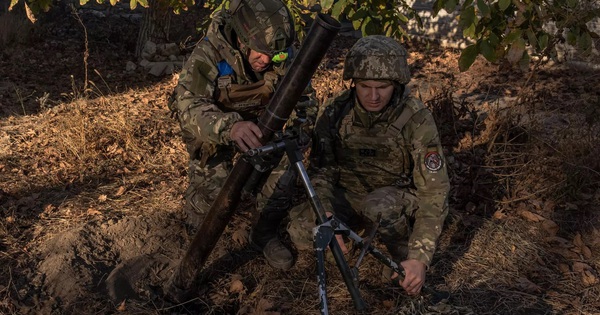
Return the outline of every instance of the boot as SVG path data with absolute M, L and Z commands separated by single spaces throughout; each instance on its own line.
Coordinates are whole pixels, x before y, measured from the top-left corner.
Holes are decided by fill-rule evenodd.
M 294 265 L 294 259 L 291 252 L 277 237 L 277 229 L 281 220 L 267 220 L 261 215 L 258 222 L 254 226 L 250 235 L 250 242 L 254 248 L 262 252 L 269 265 L 270 265 L 274 268 L 282 270 L 288 270 Z

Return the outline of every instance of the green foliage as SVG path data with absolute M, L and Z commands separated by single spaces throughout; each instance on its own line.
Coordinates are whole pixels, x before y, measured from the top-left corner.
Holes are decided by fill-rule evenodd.
M 422 25 L 420 18 L 412 7 L 404 0 L 395 0 L 391 1 L 381 0 L 374 0 L 357 2 L 346 0 L 339 0 L 335 2 L 331 0 L 327 0 L 320 3 L 322 13 L 326 13 L 339 20 L 348 19 L 356 30 L 360 30 L 363 35 L 371 35 L 378 34 L 398 38 L 406 38 L 408 35 L 405 27 L 408 21 L 414 19 L 420 25 Z
M 537 56 L 556 56 L 556 44 L 565 41 L 585 54 L 589 54 L 592 49 L 593 39 L 599 36 L 587 28 L 586 23 L 600 16 L 600 5 L 594 0 L 478 0 L 474 1 L 465 0 L 460 7 L 460 20 L 459 24 L 463 30 L 463 35 L 475 41 L 477 45 L 473 45 L 462 51 L 459 66 L 462 72 L 472 64 L 474 52 L 482 54 L 488 61 L 495 61 L 503 58 L 525 70 L 529 69 L 530 53 Z M 456 0 L 436 0 L 434 7 L 437 13 L 443 9 L 451 13 Z M 550 21 L 556 26 L 555 30 L 545 27 Z
M 459 27 L 464 37 L 473 40 L 474 44 L 463 50 L 459 62 L 459 69 L 466 71 L 480 54 L 488 60 L 493 62 L 504 59 L 527 70 L 532 56 L 556 56 L 556 44 L 563 42 L 575 47 L 584 54 L 592 51 L 593 42 L 600 36 L 589 30 L 586 23 L 600 16 L 600 6 L 596 0 L 436 0 L 433 4 L 433 15 L 436 16 L 442 9 L 448 12 L 459 11 Z M 361 1 L 339 0 L 283 0 L 291 10 L 300 39 L 305 35 L 306 17 L 314 18 L 317 12 L 328 14 L 337 19 L 351 22 L 354 28 L 361 31 L 363 35 L 382 34 L 402 40 L 409 37 L 406 28 L 408 21 L 413 20 L 422 27 L 422 21 L 417 13 L 406 0 L 367 0 Z M 172 9 L 175 13 L 179 13 L 195 4 L 195 0 L 156 0 L 157 5 Z M 35 14 L 50 9 L 52 0 L 25 0 Z M 214 11 L 228 6 L 229 0 L 206 0 L 204 6 Z M 149 5 L 147 0 L 131 0 L 130 5 L 133 10 L 138 4 L 145 7 Z M 211 21 L 208 16 L 199 28 L 204 31 Z M 550 22 L 555 26 L 554 31 L 546 27 Z M 21 0 L 11 0 L 11 8 Z M 109 0 L 112 5 L 124 0 Z M 90 0 L 80 0 L 82 6 Z M 95 0 L 100 4 L 106 0 Z

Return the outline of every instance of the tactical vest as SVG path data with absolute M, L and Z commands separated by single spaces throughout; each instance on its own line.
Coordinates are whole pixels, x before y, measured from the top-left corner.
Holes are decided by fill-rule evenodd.
M 274 92 L 277 84 L 282 75 L 283 67 L 278 67 L 263 74 L 263 79 L 250 84 L 240 84 L 236 74 L 230 64 L 224 59 L 217 64 L 218 71 L 217 84 L 215 91 L 215 98 L 217 106 L 225 112 L 238 112 L 244 120 L 251 120 L 257 118 L 263 112 Z M 211 42 L 211 46 L 215 51 L 216 55 L 221 55 L 221 52 L 214 47 Z M 292 57 L 293 52 L 290 47 L 288 51 L 289 56 Z
M 267 105 L 275 90 L 275 87 L 280 77 L 273 71 L 266 72 L 263 79 L 251 84 L 238 84 L 235 75 L 232 70 L 228 73 L 221 73 L 222 63 L 227 64 L 224 60 L 219 63 L 219 76 L 217 79 L 217 88 L 215 94 L 216 103 L 223 111 L 228 112 L 233 111 L 237 112 L 242 116 L 244 120 L 250 120 L 256 118 L 263 112 Z
M 348 107 L 356 106 L 352 93 L 346 100 L 340 117 L 336 121 L 340 144 L 336 153 L 339 164 L 343 166 L 340 170 L 340 181 L 347 188 L 359 192 L 367 192 L 380 187 L 394 185 L 400 187 L 410 187 L 412 183 L 412 171 L 414 162 L 411 156 L 411 144 L 409 132 L 403 132 L 406 124 L 410 119 L 425 109 L 423 105 L 411 98 L 406 98 L 404 104 L 400 103 L 395 109 L 391 110 L 390 117 L 385 121 L 379 121 L 369 128 L 364 127 L 355 121 L 354 113 L 349 111 Z

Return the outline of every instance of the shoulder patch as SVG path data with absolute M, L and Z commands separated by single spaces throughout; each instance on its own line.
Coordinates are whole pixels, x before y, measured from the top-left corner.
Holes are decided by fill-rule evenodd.
M 443 166 L 443 160 L 441 156 L 438 151 L 429 151 L 425 154 L 424 159 L 424 164 L 427 169 L 428 170 L 432 172 L 436 172 L 440 170 Z
M 221 60 L 217 65 L 218 71 L 218 75 L 219 77 L 229 75 L 233 73 L 233 69 L 232 68 L 227 61 L 223 60 Z

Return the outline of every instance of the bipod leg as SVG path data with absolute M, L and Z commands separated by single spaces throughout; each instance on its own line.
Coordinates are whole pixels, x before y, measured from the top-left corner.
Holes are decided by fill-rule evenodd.
M 313 229 L 313 246 L 317 262 L 317 272 L 318 288 L 321 314 L 326 315 L 328 314 L 328 308 L 327 295 L 326 282 L 325 259 L 325 252 L 328 245 L 334 238 L 335 233 L 331 226 L 319 225 Z
M 323 207 L 311 183 L 306 170 L 302 162 L 303 157 L 295 141 L 286 141 L 286 152 L 291 162 L 296 168 L 302 181 L 310 201 L 312 208 L 317 216 L 319 225 L 325 224 L 326 222 L 331 224 L 331 233 L 334 233 L 340 222 L 336 220 L 328 220 L 323 210 Z M 339 270 L 341 273 L 348 290 L 351 295 L 356 311 L 364 311 L 366 306 L 361 296 L 357 286 L 353 280 L 352 272 L 348 265 L 341 248 L 333 236 L 328 243 Z M 325 306 L 327 305 L 326 300 L 326 293 L 321 296 L 325 299 Z M 324 256 L 324 246 L 322 246 L 322 250 Z M 326 273 L 323 268 L 323 275 Z

